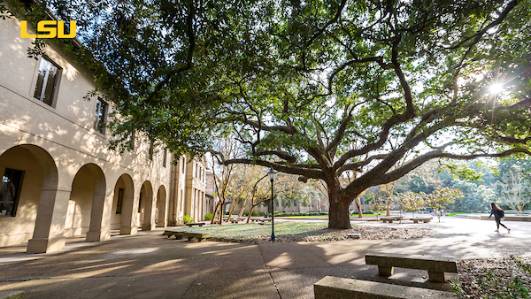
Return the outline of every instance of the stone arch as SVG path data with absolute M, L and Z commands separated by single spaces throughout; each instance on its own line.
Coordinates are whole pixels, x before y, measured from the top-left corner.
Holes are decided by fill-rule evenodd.
M 157 192 L 156 213 L 155 222 L 157 227 L 165 227 L 166 225 L 167 204 L 166 202 L 167 200 L 166 189 L 164 185 L 161 185 L 158 190 Z
M 32 234 L 34 240 L 40 240 L 38 244 L 33 241 L 33 249 L 28 244 L 28 252 L 46 252 L 50 246 L 56 245 L 55 248 L 61 248 L 65 241 L 61 239 L 60 231 L 63 227 L 56 227 L 53 232 L 51 230 L 56 223 L 53 218 L 57 211 L 56 200 L 58 181 L 58 170 L 55 162 L 51 155 L 44 149 L 36 145 L 30 144 L 23 144 L 9 148 L 0 155 L 0 173 L 2 177 L 0 195 L 0 214 L 8 217 L 0 217 L 0 225 L 2 229 L 0 233 L 0 246 L 6 246 L 23 243 L 29 240 Z M 49 242 L 49 237 L 54 237 L 53 242 Z M 51 236 L 52 232 L 56 234 Z
M 102 169 L 96 164 L 90 163 L 82 166 L 76 173 L 73 180 L 68 205 L 65 222 L 65 237 L 75 237 L 87 235 L 87 239 L 91 240 L 87 234 L 91 227 L 93 232 L 95 228 L 100 228 L 102 219 L 103 208 L 105 200 L 106 188 L 105 176 Z
M 148 231 L 154 228 L 154 221 L 153 192 L 153 188 L 151 182 L 147 179 L 142 185 L 140 190 L 138 208 L 137 212 L 138 212 L 139 221 L 140 227 L 144 230 Z
M 113 203 L 111 211 L 111 229 L 115 230 L 119 228 L 120 234 L 131 234 L 135 233 L 135 228 L 132 217 L 133 213 L 134 197 L 134 185 L 132 177 L 128 174 L 124 172 L 117 180 L 114 187 L 113 196 Z

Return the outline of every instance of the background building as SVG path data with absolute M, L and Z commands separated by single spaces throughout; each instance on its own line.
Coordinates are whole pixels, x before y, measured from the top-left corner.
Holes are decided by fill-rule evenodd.
M 206 165 L 204 157 L 194 158 L 188 159 L 186 174 L 185 208 L 184 213 L 191 216 L 194 221 L 198 221 L 203 220 L 206 213 L 210 211 L 205 193 L 206 189 Z

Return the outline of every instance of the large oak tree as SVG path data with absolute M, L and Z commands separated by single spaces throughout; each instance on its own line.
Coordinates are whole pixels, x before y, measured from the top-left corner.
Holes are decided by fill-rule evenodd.
M 529 22 L 528 1 L 449 0 L 445 1 L 353 1 L 298 1 L 205 1 L 195 0 L 173 1 L 83 1 L 74 6 L 68 1 L 48 1 L 58 16 L 78 18 L 80 26 L 80 39 L 115 81 L 99 72 L 95 77 L 99 91 L 115 103 L 122 117 L 114 126 L 117 141 L 125 141 L 132 130 L 144 130 L 151 138 L 163 141 L 176 151 L 202 152 L 212 150 L 213 141 L 233 135 L 243 150 L 241 156 L 228 158 L 213 150 L 224 164 L 256 164 L 299 176 L 301 180 L 318 179 L 326 184 L 330 203 L 329 228 L 350 228 L 349 205 L 367 188 L 396 180 L 429 160 L 442 158 L 469 159 L 486 156 L 497 157 L 520 153 L 529 155 L 531 113 L 530 109 Z

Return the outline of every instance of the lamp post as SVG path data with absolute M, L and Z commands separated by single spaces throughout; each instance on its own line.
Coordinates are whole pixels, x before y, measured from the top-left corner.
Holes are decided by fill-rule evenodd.
M 270 168 L 267 174 L 268 174 L 270 180 L 271 186 L 271 200 L 270 198 L 271 212 L 272 228 L 271 235 L 271 241 L 273 242 L 275 241 L 274 222 L 274 189 L 273 184 L 276 177 L 277 173 L 274 169 Z

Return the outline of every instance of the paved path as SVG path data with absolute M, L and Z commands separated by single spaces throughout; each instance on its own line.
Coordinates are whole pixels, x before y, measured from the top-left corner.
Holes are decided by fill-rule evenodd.
M 165 239 L 158 232 L 144 233 L 137 236 L 116 238 L 97 246 L 86 246 L 79 242 L 66 253 L 34 256 L 14 252 L 16 248 L 0 250 L 0 291 L 13 290 L 26 290 L 26 298 L 212 298 L 313 298 L 313 283 L 326 275 L 375 279 L 376 268 L 364 265 L 363 256 L 368 251 L 393 252 L 453 256 L 458 258 L 489 257 L 510 254 L 525 254 L 531 247 L 531 223 L 507 222 L 513 229 L 510 235 L 494 233 L 494 222 L 446 218 L 441 224 L 435 223 L 426 225 L 434 228 L 434 235 L 429 238 L 410 240 L 374 241 L 353 240 L 327 243 L 265 243 L 257 245 L 215 242 L 192 243 Z M 395 274 L 395 278 L 417 283 L 425 273 L 414 271 L 402 271 Z

